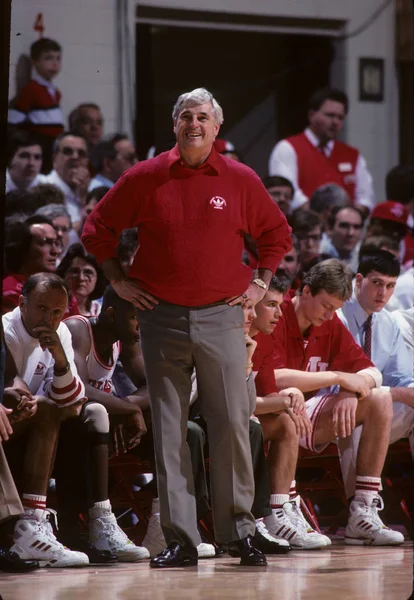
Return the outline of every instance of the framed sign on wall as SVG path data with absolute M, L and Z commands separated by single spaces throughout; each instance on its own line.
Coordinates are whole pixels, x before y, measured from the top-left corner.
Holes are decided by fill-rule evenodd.
M 383 102 L 384 98 L 384 60 L 377 58 L 359 58 L 359 100 L 363 102 Z

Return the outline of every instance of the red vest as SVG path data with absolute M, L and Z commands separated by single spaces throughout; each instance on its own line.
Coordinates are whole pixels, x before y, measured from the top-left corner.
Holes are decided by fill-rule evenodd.
M 330 156 L 326 156 L 308 140 L 307 136 L 303 133 L 287 138 L 287 140 L 295 150 L 297 156 L 298 174 L 298 183 L 301 190 L 310 198 L 316 189 L 321 186 L 330 183 L 334 183 L 345 189 L 354 203 L 355 198 L 356 178 L 355 173 L 359 152 L 357 149 L 338 141 L 334 141 L 334 146 Z

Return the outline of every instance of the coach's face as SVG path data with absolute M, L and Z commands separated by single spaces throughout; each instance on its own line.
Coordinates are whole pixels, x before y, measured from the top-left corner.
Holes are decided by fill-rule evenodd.
M 213 143 L 221 126 L 215 123 L 212 104 L 208 102 L 200 105 L 183 107 L 178 116 L 174 124 L 174 131 L 180 153 L 184 156 L 194 153 L 198 155 L 202 152 L 206 157 L 210 154 Z

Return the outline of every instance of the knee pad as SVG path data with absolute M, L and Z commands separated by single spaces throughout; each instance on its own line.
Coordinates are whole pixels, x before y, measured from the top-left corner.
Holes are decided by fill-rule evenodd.
M 94 432 L 102 434 L 109 434 L 110 428 L 109 417 L 106 408 L 101 404 L 94 402 L 88 402 L 83 407 L 81 415 L 82 420 L 86 424 L 88 433 Z

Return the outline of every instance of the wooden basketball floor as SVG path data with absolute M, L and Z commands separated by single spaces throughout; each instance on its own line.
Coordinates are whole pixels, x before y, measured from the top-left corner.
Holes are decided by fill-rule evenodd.
M 0 600 L 174 600 L 183 599 L 222 600 L 227 599 L 254 600 L 258 599 L 293 600 L 409 600 L 413 589 L 413 544 L 407 541 L 403 546 L 394 548 L 371 548 L 349 547 L 336 543 L 330 549 L 304 552 L 293 552 L 281 557 L 268 557 L 268 566 L 264 568 L 248 568 L 236 566 L 238 561 L 227 556 L 200 561 L 198 568 L 153 570 L 149 568 L 148 562 L 135 564 L 116 564 L 110 567 L 91 567 L 80 569 L 44 569 L 25 575 L 0 574 Z

